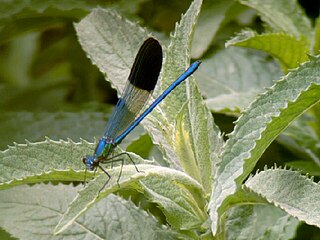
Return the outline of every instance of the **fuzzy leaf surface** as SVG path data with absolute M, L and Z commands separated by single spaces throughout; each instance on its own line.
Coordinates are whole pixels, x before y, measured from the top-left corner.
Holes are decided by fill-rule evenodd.
M 182 172 L 158 166 L 139 164 L 141 165 L 136 165 L 140 172 L 137 172 L 134 166 L 123 166 L 121 177 L 119 181 L 121 188 L 131 188 L 140 191 L 144 191 L 144 184 L 140 184 L 138 180 L 144 180 L 148 187 L 148 196 L 155 201 L 155 196 L 159 197 L 156 202 L 163 208 L 169 208 L 173 211 L 166 212 L 169 220 L 171 215 L 175 215 L 174 219 L 183 219 L 184 224 L 192 222 L 198 224 L 203 220 L 196 210 L 199 206 L 196 200 L 200 200 L 199 205 L 203 204 L 202 193 L 203 195 L 203 190 L 199 184 L 187 175 Z M 101 200 L 105 196 L 118 190 L 117 177 L 119 173 L 119 167 L 109 170 L 109 173 L 112 177 L 107 186 L 105 186 L 98 196 L 97 194 L 105 184 L 108 178 L 105 174 L 101 174 L 89 183 L 87 187 L 83 189 L 70 205 L 67 211 L 56 227 L 55 232 L 58 233 L 63 231 L 79 216 L 93 206 L 93 204 Z M 165 192 L 156 194 L 156 192 L 161 190 Z M 162 179 L 167 179 L 167 182 L 163 182 Z M 169 189 L 168 193 L 164 190 Z M 164 197 L 159 198 L 160 194 Z M 183 197 L 181 198 L 181 193 Z
M 258 93 L 262 92 L 264 88 L 269 87 L 273 84 L 273 80 L 277 79 L 282 75 L 278 64 L 265 54 L 261 54 L 252 50 L 233 47 L 229 47 L 218 52 L 208 59 L 204 60 L 200 68 L 195 74 L 201 92 L 206 98 L 206 103 L 209 109 L 216 112 L 237 112 L 249 106 Z
M 66 231 L 58 235 L 53 235 L 53 231 L 61 216 L 67 208 L 69 203 L 81 188 L 70 185 L 63 185 L 39 184 L 31 187 L 26 185 L 2 191 L 0 197 L 0 206 L 1 210 L 0 219 L 0 226 L 9 232 L 14 236 L 21 239 L 124 239 L 176 239 L 180 234 L 174 232 L 159 224 L 157 220 L 149 214 L 129 201 L 114 195 L 110 195 L 96 204 L 80 218 L 74 221 Z
M 227 42 L 225 46 L 240 46 L 260 50 L 270 54 L 279 60 L 282 64 L 286 71 L 298 67 L 302 63 L 308 60 L 307 54 L 310 50 L 310 44 L 304 36 L 298 39 L 290 35 L 283 33 L 269 33 L 258 35 L 255 32 L 247 30 L 244 30 L 235 37 Z
M 223 209 L 219 209 L 224 200 L 229 196 L 235 193 L 237 189 L 252 170 L 260 157 L 273 140 L 296 118 L 309 108 L 320 101 L 320 56 L 315 57 L 311 57 L 309 62 L 302 65 L 297 69 L 287 75 L 267 91 L 258 97 L 244 113 L 239 118 L 234 129 L 224 147 L 221 155 L 222 159 L 218 167 L 214 182 L 214 189 L 209 206 L 212 223 L 212 230 L 215 234 L 218 221 L 218 212 L 223 212 Z
M 263 21 L 267 23 L 273 31 L 278 32 L 284 32 L 290 35 L 292 35 L 299 39 L 300 37 L 304 36 L 311 40 L 312 30 L 310 21 L 305 14 L 303 10 L 297 1 L 287 0 L 271 0 L 267 1 L 261 0 L 239 0 L 239 2 L 250 7 L 254 9 L 258 12 L 261 17 Z
M 301 221 L 305 221 L 306 223 L 320 227 L 320 209 L 319 205 L 320 193 L 320 186 L 316 183 L 306 177 L 301 175 L 297 172 L 280 169 L 270 169 L 265 171 L 257 173 L 257 174 L 246 181 L 245 186 L 267 199 L 269 202 L 282 209 L 291 215 L 297 218 Z
M 83 172 L 75 172 L 84 169 L 81 159 L 89 152 L 93 151 L 94 146 L 84 141 L 81 143 L 75 143 L 70 140 L 68 141 L 54 141 L 47 139 L 47 141 L 35 143 L 17 144 L 8 148 L 7 150 L 0 152 L 0 174 L 1 188 L 7 188 L 16 185 L 28 183 L 34 183 L 44 181 L 84 181 Z
M 287 214 L 282 210 L 271 205 L 263 205 L 257 204 L 255 205 L 241 205 L 237 207 L 230 209 L 227 213 L 226 227 L 226 231 L 227 239 L 248 240 L 262 239 L 277 240 L 288 240 L 294 238 L 299 222 L 297 219 Z

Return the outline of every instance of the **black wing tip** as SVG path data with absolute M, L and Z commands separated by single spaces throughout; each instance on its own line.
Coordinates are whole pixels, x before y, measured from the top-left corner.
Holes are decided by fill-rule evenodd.
M 130 73 L 129 78 L 130 83 L 139 88 L 145 90 L 150 91 L 154 90 L 156 84 L 161 70 L 163 56 L 162 52 L 162 48 L 158 40 L 152 37 L 150 37 L 144 41 L 137 54 L 132 68 Z
M 160 46 L 161 47 L 160 43 L 159 42 L 156 38 L 152 37 L 148 37 L 143 43 L 142 46 L 146 44 L 155 44 Z

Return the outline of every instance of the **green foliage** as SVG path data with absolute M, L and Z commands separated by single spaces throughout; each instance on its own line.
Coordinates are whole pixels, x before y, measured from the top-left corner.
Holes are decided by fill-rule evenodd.
M 195 0 L 191 2 L 146 0 L 126 1 L 34 1 L 6 0 L 0 7 L 0 110 L 0 215 L 1 239 L 263 239 L 305 239 L 302 233 L 307 232 L 315 239 L 320 237 L 319 204 L 320 189 L 317 178 L 320 174 L 320 91 L 319 18 L 313 24 L 300 5 L 292 0 L 271 0 L 207 1 Z M 197 72 L 177 88 L 141 122 L 141 126 L 130 133 L 114 154 L 127 150 L 139 171 L 126 158 L 125 165 L 104 166 L 112 177 L 106 186 L 107 176 L 99 169 L 95 172 L 85 171 L 81 158 L 94 152 L 96 139 L 103 133 L 111 107 L 103 102 L 114 103 L 114 93 L 110 86 L 121 93 L 140 45 L 150 35 L 156 36 L 164 48 L 164 57 L 161 75 L 150 103 L 187 68 L 192 58 L 201 58 L 203 62 Z M 212 116 L 225 119 L 218 127 Z M 227 124 L 234 126 L 232 131 L 224 133 Z
M 226 43 L 226 46 L 232 46 L 232 45 L 245 47 L 260 50 L 268 53 L 278 59 L 283 65 L 284 70 L 291 69 L 297 67 L 299 63 L 302 63 L 308 60 L 306 53 L 308 52 L 309 45 L 307 41 L 303 36 L 300 40 L 290 35 L 282 33 L 270 33 L 258 35 L 251 31 L 243 31 L 236 37 Z M 282 51 L 285 47 L 286 51 Z

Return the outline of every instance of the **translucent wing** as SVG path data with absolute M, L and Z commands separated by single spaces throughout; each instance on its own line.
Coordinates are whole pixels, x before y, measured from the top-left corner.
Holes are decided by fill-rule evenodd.
M 144 106 L 155 87 L 159 76 L 162 64 L 162 50 L 161 46 L 157 40 L 153 38 L 148 38 L 140 48 L 133 65 L 126 85 L 121 97 L 118 102 L 107 125 L 106 131 L 104 135 L 107 138 L 115 139 L 119 135 L 133 122 Z

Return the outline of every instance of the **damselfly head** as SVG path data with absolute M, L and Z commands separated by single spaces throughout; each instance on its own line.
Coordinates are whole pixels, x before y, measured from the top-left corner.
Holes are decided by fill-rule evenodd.
M 90 156 L 87 156 L 82 159 L 82 160 L 85 165 L 86 165 L 86 169 L 90 171 L 93 171 L 95 168 L 97 164 L 94 157 Z

